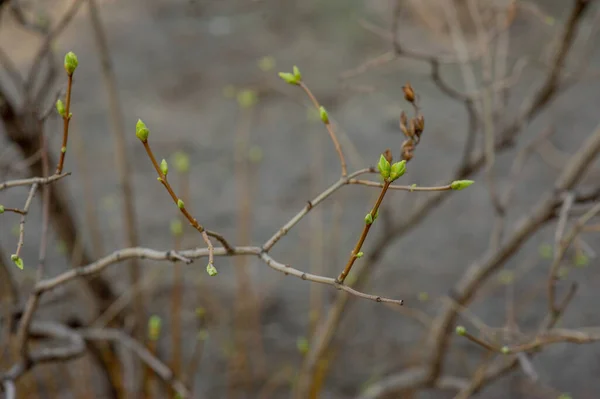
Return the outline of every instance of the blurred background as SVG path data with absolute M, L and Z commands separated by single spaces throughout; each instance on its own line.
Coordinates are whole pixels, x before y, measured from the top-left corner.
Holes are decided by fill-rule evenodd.
M 571 156 L 597 127 L 600 96 L 598 37 L 600 16 L 597 2 L 588 1 L 563 64 L 559 88 L 533 115 L 523 118 L 522 110 L 548 81 L 576 1 L 425 0 L 287 0 L 147 0 L 3 1 L 0 30 L 2 104 L 9 101 L 20 118 L 49 109 L 66 82 L 61 59 L 70 50 L 80 59 L 73 83 L 70 134 L 65 170 L 73 174 L 54 185 L 74 223 L 69 235 L 64 219 L 51 217 L 46 274 L 47 278 L 132 245 L 162 250 L 205 247 L 201 235 L 180 217 L 134 133 L 138 117 L 150 128 L 150 143 L 157 158 L 169 161 L 171 182 L 196 219 L 236 245 L 262 245 L 312 199 L 340 178 L 340 164 L 333 145 L 311 102 L 301 90 L 282 81 L 276 74 L 299 66 L 304 81 L 329 113 L 351 171 L 376 165 L 380 154 L 389 147 L 397 159 L 404 137 L 399 126 L 400 112 L 414 113 L 401 88 L 410 81 L 426 123 L 422 139 L 399 184 L 437 187 L 456 179 L 458 165 L 486 146 L 486 132 L 500 136 L 507 127 L 517 126 L 516 139 L 497 151 L 490 167 L 498 192 L 515 191 L 502 217 L 506 237 L 549 189 Z M 424 364 L 425 340 L 449 293 L 470 265 L 501 247 L 504 239 L 495 237 L 498 219 L 484 166 L 467 176 L 476 183 L 466 190 L 448 193 L 392 191 L 386 195 L 379 222 L 374 225 L 349 280 L 365 292 L 406 301 L 403 308 L 349 297 L 341 291 L 278 273 L 254 257 L 216 257 L 217 277 L 208 277 L 203 258 L 188 265 L 139 260 L 140 274 L 132 286 L 127 261 L 111 266 L 100 274 L 115 291 L 110 309 L 100 308 L 82 282 L 68 284 L 44 296 L 35 319 L 99 327 L 114 323 L 139 338 L 186 383 L 194 398 L 264 398 L 311 397 L 453 398 L 461 388 L 425 387 L 374 394 L 388 378 Z M 556 223 L 547 223 L 485 281 L 458 320 L 475 334 L 496 337 L 502 345 L 527 342 L 547 313 L 546 282 L 552 259 Z M 275 259 L 303 271 L 334 277 L 341 272 L 380 190 L 373 187 L 346 185 L 312 211 L 269 252 Z M 533 371 L 517 367 L 465 397 L 492 398 L 596 398 L 600 395 L 600 345 L 558 343 L 526 362 Z M 68 362 L 36 367 L 19 381 L 18 398 L 118 397 L 90 355 Z M 591 229 L 567 253 L 561 267 L 560 295 L 572 280 L 580 285 L 560 323 L 561 328 L 578 328 L 599 325 L 597 234 Z M 16 306 L 23 306 L 35 281 L 41 230 L 41 201 L 35 199 L 27 217 L 22 272 L 9 261 L 19 238 L 19 214 L 0 216 L 0 255 L 17 288 Z M 12 133 L 5 117 L 0 136 L 0 181 L 39 175 L 19 135 L 31 127 Z M 497 355 L 462 337 L 454 337 L 444 359 L 445 373 L 470 381 L 482 363 Z M 28 101 L 12 69 L 25 81 L 45 42 L 56 57 L 42 56 L 34 101 Z M 134 390 L 143 373 L 129 353 L 121 350 L 122 392 Z M 62 121 L 54 111 L 43 124 L 51 154 L 57 159 L 62 139 Z M 445 84 L 462 95 L 457 99 L 440 89 L 427 59 L 394 53 L 394 41 L 405 50 L 434 57 Z M 0 203 L 22 207 L 28 191 L 26 186 L 0 192 Z M 173 391 L 158 377 L 149 377 L 148 397 L 172 397 Z M 124 205 L 123 158 L 128 165 L 134 219 Z M 134 307 L 135 294 L 142 298 L 143 318 L 136 333 L 127 309 Z M 538 144 L 515 176 L 515 160 L 533 140 Z M 147 324 L 152 315 L 161 318 L 160 336 L 147 338 Z M 461 97 L 470 97 L 477 115 L 470 135 L 470 118 Z M 594 187 L 600 175 L 591 167 L 579 186 Z M 307 373 L 307 365 L 323 336 L 328 343 Z M 488 121 L 482 95 L 489 91 L 495 109 Z M 16 358 L 8 348 L 0 363 L 6 371 Z M 70 12 L 73 16 L 50 41 L 47 36 Z M 311 376 L 304 389 L 298 388 L 306 374 Z M 104 31 L 106 54 L 98 26 Z

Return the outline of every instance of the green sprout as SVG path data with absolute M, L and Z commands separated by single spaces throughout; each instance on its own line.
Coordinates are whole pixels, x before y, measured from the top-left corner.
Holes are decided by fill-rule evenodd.
M 163 158 L 160 165 L 160 169 L 164 176 L 167 176 L 168 172 L 168 164 L 166 160 L 164 159 Z
M 218 273 L 217 269 L 215 267 L 212 263 L 208 263 L 208 264 L 206 269 L 209 276 L 213 277 L 217 275 Z
M 24 266 L 22 258 L 15 254 L 12 254 L 11 257 L 11 261 L 13 261 L 18 268 L 22 270 L 24 269 Z
M 466 328 L 463 326 L 457 326 L 456 329 L 456 334 L 461 336 L 465 336 L 467 332 Z
M 457 181 L 453 181 L 450 186 L 452 190 L 462 190 L 470 186 L 475 182 L 471 180 L 455 180 Z
M 68 52 L 65 56 L 64 63 L 64 67 L 68 75 L 71 76 L 74 72 L 78 66 L 78 59 L 76 55 L 72 52 Z
M 387 160 L 383 154 L 381 154 L 380 159 L 378 164 L 378 168 L 380 172 L 381 177 L 385 180 L 389 178 L 391 173 L 391 165 L 389 161 Z
M 148 139 L 149 134 L 149 130 L 141 119 L 138 119 L 138 121 L 136 124 L 136 135 L 138 139 L 145 143 Z

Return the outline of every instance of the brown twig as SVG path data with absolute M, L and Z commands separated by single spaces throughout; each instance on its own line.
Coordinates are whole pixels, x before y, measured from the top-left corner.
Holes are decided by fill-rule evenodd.
M 342 177 L 347 177 L 347 167 L 345 159 L 338 139 L 328 118 L 324 123 L 332 141 L 334 145 L 340 161 L 342 172 Z M 320 110 L 321 106 L 316 98 L 308 87 L 303 81 L 299 81 L 298 85 L 304 90 L 317 110 L 318 111 Z
M 582 230 L 587 222 L 600 213 L 600 203 L 597 204 L 588 211 L 581 217 L 577 221 L 564 238 L 562 231 L 564 231 L 569 208 L 572 203 L 574 196 L 570 196 L 565 200 L 560 220 L 559 227 L 557 227 L 557 237 L 553 262 L 550 268 L 547 283 L 549 313 L 553 314 L 557 313 L 560 309 L 555 303 L 555 285 L 558 269 L 568 249 L 573 241 Z
M 61 174 L 64 166 L 64 162 L 66 154 L 67 148 L 68 137 L 69 129 L 69 123 L 71 119 L 70 107 L 71 103 L 71 97 L 73 78 L 73 73 L 67 73 L 68 77 L 68 81 L 66 94 L 65 107 L 65 111 L 62 116 L 63 120 L 63 133 L 62 144 L 58 164 L 55 172 L 55 176 Z
M 371 221 L 366 221 L 361 234 L 353 250 L 352 251 L 344 269 L 338 277 L 337 280 L 338 283 L 343 283 L 350 271 L 357 258 L 357 256 L 361 250 L 363 244 L 369 232 L 371 227 L 378 215 L 378 211 L 380 206 L 391 183 L 390 181 L 386 181 L 377 199 L 375 204 L 370 212 Z

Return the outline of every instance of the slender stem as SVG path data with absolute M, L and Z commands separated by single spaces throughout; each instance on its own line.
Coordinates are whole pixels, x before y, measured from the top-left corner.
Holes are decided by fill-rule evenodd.
M 72 74 L 68 74 L 68 82 L 66 96 L 65 113 L 63 116 L 63 136 L 61 149 L 59 161 L 57 167 L 55 174 L 57 175 L 61 174 L 64 166 L 64 162 L 67 148 L 68 137 L 70 117 L 70 107 L 71 99 L 72 83 L 73 79 Z
M 355 172 L 346 177 L 342 177 L 328 188 L 312 200 L 300 211 L 281 228 L 263 245 L 264 252 L 267 252 L 284 236 L 314 207 L 326 199 L 348 182 L 351 179 L 360 175 L 374 172 L 374 169 L 370 168 L 362 169 Z
M 412 192 L 415 191 L 447 191 L 452 190 L 451 185 L 429 187 L 409 186 L 391 185 L 387 188 L 390 190 L 399 190 Z M 366 180 L 354 179 L 350 179 L 347 184 L 356 184 L 374 187 L 384 187 L 385 184 Z
M 342 177 L 347 176 L 347 167 L 345 159 L 338 139 L 329 121 L 324 122 L 327 130 L 338 154 L 340 161 L 342 172 Z M 299 85 L 306 93 L 317 110 L 319 110 L 321 106 L 316 98 L 304 82 L 300 81 Z
M 371 223 L 366 222 L 360 237 L 355 246 L 344 269 L 337 279 L 338 283 L 342 284 L 350 271 L 357 258 L 356 254 L 357 255 L 360 251 L 364 242 L 375 219 L 379 208 L 387 191 L 390 186 L 391 182 L 386 181 L 374 206 L 370 213 L 372 221 Z
M 0 183 L 0 191 L 9 188 L 20 186 L 26 186 L 36 184 L 41 185 L 45 185 L 70 175 L 72 173 L 68 172 L 69 173 L 57 174 L 53 175 L 49 177 L 36 177 L 32 178 L 15 180 L 7 181 L 3 183 Z

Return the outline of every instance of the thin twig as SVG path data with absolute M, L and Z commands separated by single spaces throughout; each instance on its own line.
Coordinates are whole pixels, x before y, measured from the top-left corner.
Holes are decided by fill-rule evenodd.
M 370 230 L 370 229 L 378 215 L 378 211 L 380 206 L 391 183 L 390 181 L 386 181 L 379 195 L 375 204 L 370 212 L 370 221 L 365 220 L 365 224 L 362 232 L 354 248 L 351 253 L 346 265 L 344 269 L 340 274 L 337 279 L 338 283 L 343 283 L 350 271 L 357 258 L 359 253 Z
M 265 243 L 262 247 L 265 252 L 267 252 L 284 236 L 314 207 L 316 206 L 326 199 L 352 179 L 360 175 L 368 173 L 374 173 L 376 169 L 370 168 L 359 170 L 345 177 L 340 178 L 340 179 L 312 200 L 307 202 L 309 203 L 283 226 L 268 240 Z
M 78 331 L 85 340 L 102 340 L 113 341 L 132 351 L 167 384 L 184 398 L 190 398 L 190 392 L 182 382 L 176 378 L 171 369 L 154 355 L 140 343 L 136 340 L 123 332 L 115 329 L 85 329 Z
M 41 185 L 45 185 L 61 179 L 67 176 L 71 175 L 71 171 L 66 173 L 64 173 L 47 177 L 37 177 L 25 179 L 16 180 L 12 180 L 0 183 L 0 191 L 9 188 L 21 186 L 29 186 L 34 184 Z
M 342 171 L 342 177 L 347 176 L 347 167 L 345 159 L 338 139 L 328 118 L 324 123 L 337 152 L 339 157 Z M 321 107 L 321 106 L 316 98 L 308 87 L 304 82 L 300 81 L 298 84 L 306 93 L 317 110 L 318 111 Z

